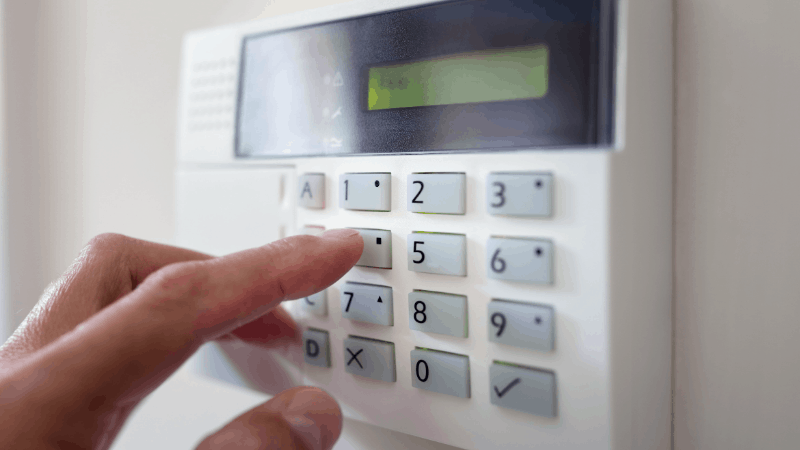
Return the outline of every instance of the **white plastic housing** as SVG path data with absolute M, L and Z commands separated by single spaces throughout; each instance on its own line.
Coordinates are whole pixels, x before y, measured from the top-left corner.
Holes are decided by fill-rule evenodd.
M 672 4 L 669 0 L 621 1 L 619 7 L 616 99 L 618 143 L 614 149 L 455 154 L 361 156 L 247 160 L 234 159 L 235 102 L 242 37 L 249 34 L 345 18 L 431 2 L 399 0 L 363 1 L 273 19 L 194 33 L 186 37 L 183 50 L 178 149 L 177 243 L 219 255 L 287 236 L 308 225 L 386 229 L 392 230 L 393 270 L 356 267 L 328 291 L 328 317 L 309 316 L 291 306 L 299 325 L 330 331 L 333 368 L 293 365 L 242 344 L 206 348 L 197 360 L 198 371 L 264 391 L 304 383 L 321 386 L 336 397 L 349 418 L 468 449 L 571 449 L 658 450 L 670 448 L 672 285 Z M 488 370 L 494 359 L 555 371 L 557 387 L 557 417 L 551 420 L 490 405 Z M 487 332 L 487 304 L 493 297 L 550 305 L 555 309 L 555 351 L 546 353 L 489 343 Z M 551 238 L 555 245 L 554 284 L 546 287 L 487 279 L 485 245 L 491 235 Z M 552 171 L 554 178 L 553 218 L 541 219 L 490 216 L 486 210 L 485 183 L 490 171 Z M 410 352 L 417 346 L 469 355 L 472 398 L 457 398 L 412 388 Z M 406 297 L 416 289 L 462 294 L 468 297 L 469 337 L 465 339 L 410 330 Z M 460 233 L 467 235 L 467 278 L 452 277 L 407 271 L 406 236 L 413 231 Z M 462 172 L 466 174 L 466 215 L 413 214 L 407 210 L 407 178 L 414 172 Z M 387 285 L 394 289 L 394 327 L 352 322 L 341 317 L 338 289 L 345 280 Z M 342 341 L 350 334 L 394 342 L 398 382 L 386 383 L 353 376 L 344 370 Z M 346 172 L 391 172 L 391 212 L 350 211 L 338 208 L 337 179 Z M 325 173 L 325 209 L 295 208 L 298 174 Z M 212 89 L 231 94 L 217 98 L 217 115 L 197 117 L 198 99 Z M 216 85 L 195 82 L 202 77 L 214 78 Z

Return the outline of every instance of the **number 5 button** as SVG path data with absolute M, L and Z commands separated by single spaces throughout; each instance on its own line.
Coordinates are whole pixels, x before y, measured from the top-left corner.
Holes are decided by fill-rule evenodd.
M 466 276 L 466 236 L 461 234 L 432 233 L 428 232 L 414 232 L 408 236 L 408 269 L 411 271 L 447 275 Z
M 553 242 L 545 239 L 491 237 L 487 244 L 487 270 L 489 278 L 540 284 L 553 284 Z
M 408 176 L 408 210 L 412 212 L 423 213 L 456 214 L 465 215 L 466 179 L 465 173 L 415 173 Z

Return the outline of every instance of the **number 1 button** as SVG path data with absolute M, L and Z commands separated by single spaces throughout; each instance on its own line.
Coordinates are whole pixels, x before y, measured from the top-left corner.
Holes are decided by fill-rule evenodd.
M 348 173 L 340 175 L 339 188 L 339 204 L 341 208 L 351 210 L 376 211 L 391 211 L 391 173 Z

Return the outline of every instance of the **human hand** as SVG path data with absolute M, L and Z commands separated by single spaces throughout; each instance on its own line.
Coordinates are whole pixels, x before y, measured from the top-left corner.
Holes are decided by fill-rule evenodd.
M 346 273 L 360 257 L 364 242 L 355 230 L 331 230 L 320 237 L 295 236 L 253 249 L 217 258 L 191 251 L 111 234 L 94 238 L 63 276 L 51 285 L 18 330 L 0 349 L 0 449 L 107 449 L 136 405 L 168 377 L 205 342 L 232 334 L 244 340 L 271 345 L 300 340 L 292 318 L 279 305 L 281 301 L 304 297 L 328 287 Z M 240 416 L 201 443 L 197 450 L 292 448 L 330 449 L 340 434 L 342 419 L 337 403 L 322 390 L 302 386 L 288 390 Z

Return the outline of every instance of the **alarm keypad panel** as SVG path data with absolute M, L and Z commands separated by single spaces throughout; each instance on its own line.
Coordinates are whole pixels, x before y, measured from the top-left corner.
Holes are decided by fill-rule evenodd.
M 190 34 L 184 42 L 177 170 L 176 243 L 216 255 L 256 246 L 282 237 L 341 228 L 357 229 L 366 244 L 359 263 L 326 290 L 284 304 L 302 332 L 302 357 L 276 365 L 256 350 L 221 342 L 211 349 L 222 369 L 204 373 L 264 392 L 280 366 L 289 385 L 317 385 L 335 397 L 347 418 L 471 450 L 500 448 L 515 449 L 665 450 L 669 447 L 671 370 L 672 132 L 671 2 L 614 0 L 360 0 L 327 8 Z M 221 125 L 205 127 L 194 114 L 194 98 L 211 90 L 199 68 L 223 59 L 235 73 L 226 89 L 239 95 Z
M 393 264 L 391 251 L 392 231 L 357 228 L 364 242 L 364 251 L 356 265 L 370 269 L 400 271 L 399 277 L 416 272 L 441 277 L 460 277 L 465 283 L 470 281 L 467 271 L 467 234 L 426 231 L 415 231 L 407 235 L 407 272 Z M 489 324 L 474 325 L 488 341 L 538 352 L 554 352 L 556 311 L 553 306 L 492 298 L 485 306 Z M 515 236 L 501 237 L 491 236 L 485 244 L 487 263 L 484 269 L 487 277 L 533 284 L 553 284 L 554 243 L 550 240 Z M 511 362 L 493 362 L 502 369 L 492 369 L 490 387 L 495 393 L 491 400 L 496 405 L 544 417 L 555 417 L 556 373 L 545 368 L 530 368 Z M 407 194 L 406 211 L 394 211 L 390 202 L 386 212 L 406 214 L 411 223 L 424 223 L 420 218 L 454 216 L 456 220 L 466 220 L 457 213 L 466 214 L 467 173 L 413 173 L 404 178 L 412 187 L 404 190 Z M 433 348 L 416 347 L 411 354 L 411 387 L 462 398 L 471 398 L 470 354 L 448 352 Z M 468 297 L 452 293 L 414 290 L 408 294 L 408 330 L 445 335 L 466 340 L 469 328 Z M 346 278 L 340 294 L 341 317 L 346 320 L 387 327 L 395 326 L 392 286 L 367 284 Z M 345 353 L 343 361 L 346 372 L 376 380 L 394 382 L 395 343 L 350 334 L 344 341 Z M 528 200 L 533 203 L 551 206 L 553 200 L 543 196 L 552 194 L 553 173 L 504 172 L 501 179 L 493 172 L 486 178 L 494 184 L 504 183 L 502 193 L 515 199 L 516 210 L 531 210 L 517 195 L 519 191 L 528 192 L 537 185 L 547 187 Z M 384 187 L 391 193 L 392 172 L 377 180 L 376 173 L 350 172 L 340 176 L 339 186 L 347 190 L 347 198 L 366 198 L 358 191 Z M 368 215 L 379 215 L 384 211 L 369 211 L 359 208 L 351 214 L 364 215 L 361 219 L 369 221 Z M 298 195 L 302 198 L 311 188 L 300 183 Z M 304 351 L 317 354 L 317 345 L 304 346 Z M 322 229 L 321 224 L 306 224 L 300 228 Z M 318 175 L 310 173 L 297 176 L 302 181 Z M 315 309 L 308 306 L 311 296 L 306 298 L 305 310 L 314 313 Z M 312 212 L 318 208 L 304 206 L 299 200 L 298 206 Z M 509 372 L 520 375 L 506 382 Z M 549 213 L 540 215 L 539 220 L 548 220 Z M 422 211 L 429 212 L 428 216 L 415 214 Z M 521 178 L 528 183 L 514 183 Z M 427 209 L 426 202 L 435 206 Z

